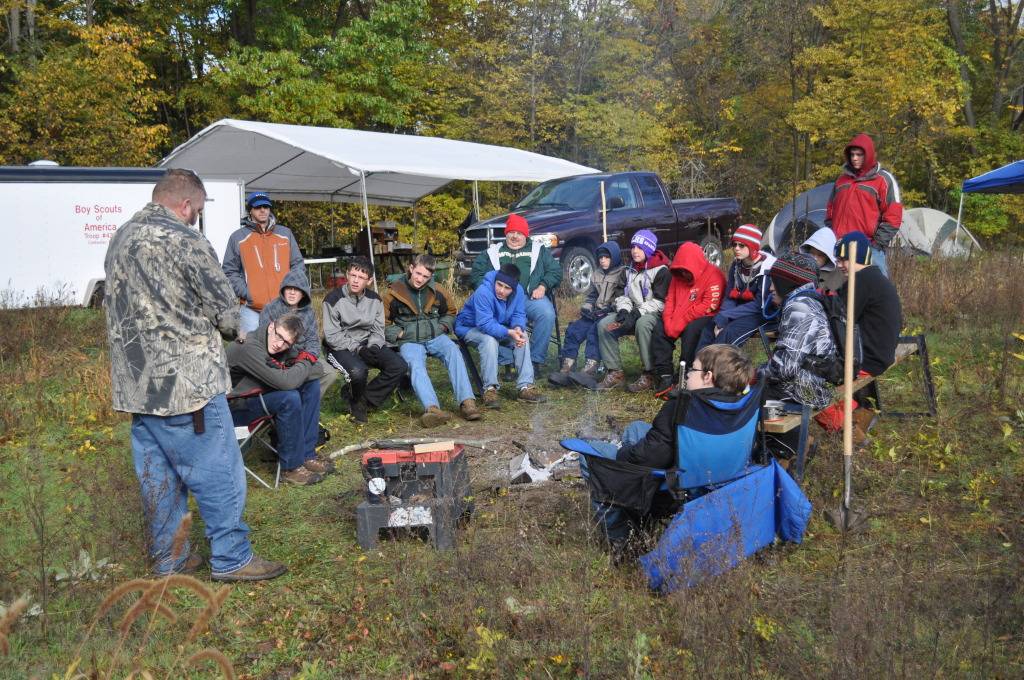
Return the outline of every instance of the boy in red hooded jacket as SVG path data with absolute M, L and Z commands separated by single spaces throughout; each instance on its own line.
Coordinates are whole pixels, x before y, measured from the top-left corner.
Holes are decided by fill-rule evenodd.
M 835 182 L 832 193 L 827 205 L 825 224 L 833 229 L 838 241 L 850 232 L 862 232 L 871 240 L 872 261 L 888 278 L 885 250 L 893 241 L 902 222 L 902 207 L 899 187 L 894 176 L 877 162 L 873 140 L 866 134 L 861 133 L 855 136 L 844 149 L 845 162 L 842 173 Z
M 677 338 L 682 341 L 681 360 L 688 364 L 692 363 L 702 331 L 713 319 L 720 306 L 726 282 L 725 277 L 719 268 L 707 261 L 700 246 L 692 242 L 682 243 L 675 254 L 670 269 L 672 275 L 661 320 L 657 324 L 652 335 L 651 349 L 657 381 L 655 387 L 656 394 L 665 391 L 673 387 L 673 355 Z

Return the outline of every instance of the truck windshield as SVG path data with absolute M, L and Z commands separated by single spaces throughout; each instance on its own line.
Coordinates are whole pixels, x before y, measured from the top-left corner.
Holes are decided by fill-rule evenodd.
M 588 209 L 596 204 L 599 194 L 599 178 L 572 178 L 548 181 L 537 186 L 515 206 L 515 209 L 532 208 L 543 208 L 547 207 L 573 210 Z

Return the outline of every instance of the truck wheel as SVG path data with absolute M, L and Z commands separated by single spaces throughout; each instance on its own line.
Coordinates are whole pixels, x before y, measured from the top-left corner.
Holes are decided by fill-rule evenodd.
M 714 235 L 708 234 L 703 237 L 699 244 L 707 260 L 712 264 L 721 268 L 724 258 L 722 245 L 720 239 Z
M 561 255 L 561 262 L 563 269 L 563 279 L 569 283 L 569 288 L 574 295 L 585 292 L 590 286 L 595 266 L 594 256 L 586 249 L 579 247 L 570 247 Z

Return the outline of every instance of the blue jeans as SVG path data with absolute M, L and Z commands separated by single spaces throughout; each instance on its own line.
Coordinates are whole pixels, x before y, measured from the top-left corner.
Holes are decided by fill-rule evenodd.
M 132 414 L 131 441 L 134 466 L 140 484 L 148 531 L 149 552 L 158 574 L 167 574 L 181 567 L 189 555 L 190 547 L 187 542 L 177 560 L 170 559 L 173 536 L 188 510 L 188 493 L 193 494 L 205 526 L 205 534 L 211 545 L 211 568 L 214 573 L 228 573 L 244 567 L 252 559 L 252 550 L 248 538 L 249 528 L 242 519 L 246 498 L 245 472 L 226 398 L 222 393 L 212 398 L 202 409 L 205 431 L 201 434 L 195 434 L 192 414 L 164 416 Z
M 765 331 L 776 330 L 778 326 L 777 321 L 766 322 L 760 312 L 735 318 L 731 321 L 715 336 L 714 332 L 715 326 L 714 322 L 707 324 L 704 328 L 696 349 L 697 353 L 704 347 L 711 344 L 730 344 L 739 346 L 758 333 L 758 328 L 762 325 L 766 326 Z
M 528 299 L 525 305 L 527 318 L 532 327 L 531 332 L 531 360 L 535 363 L 544 363 L 546 360 L 551 337 L 555 324 L 556 316 L 554 307 L 549 297 L 545 296 L 537 300 Z
M 409 366 L 412 387 L 425 410 L 432 406 L 439 407 L 438 399 L 426 369 L 426 356 L 439 357 L 447 369 L 457 403 L 460 404 L 468 399 L 473 399 L 474 395 L 465 364 L 459 347 L 445 334 L 424 343 L 406 342 L 400 346 L 399 353 Z
M 628 538 L 633 527 L 632 519 L 630 513 L 621 507 L 597 501 L 591 500 L 592 509 L 595 521 L 601 528 L 607 539 L 611 542 L 624 540 Z M 651 428 L 651 424 L 644 421 L 637 420 L 629 423 L 623 431 L 621 446 L 633 445 L 643 439 Z M 614 459 L 615 455 L 607 455 L 611 453 L 606 446 L 599 446 L 602 442 L 591 443 L 605 457 Z M 580 456 L 581 474 L 585 479 L 589 477 L 589 471 L 584 468 L 585 457 Z
M 274 416 L 278 443 L 277 447 L 282 469 L 289 471 L 302 466 L 305 461 L 316 457 L 315 450 L 319 432 L 320 392 L 319 380 L 315 379 L 306 382 L 298 390 L 276 390 L 242 400 L 231 409 L 234 425 L 246 425 L 267 414 L 264 410 L 264 403 L 270 415 Z
M 243 304 L 240 307 L 240 331 L 246 333 L 256 330 L 259 326 L 260 312 L 257 311 Z
M 886 278 L 889 279 L 889 274 L 887 266 L 886 254 L 885 250 L 871 245 L 871 263 L 876 265 Z
M 560 358 L 576 360 L 580 345 L 586 342 L 585 355 L 586 359 L 596 361 L 600 359 L 597 319 L 581 318 L 569 323 L 566 330 Z
M 530 355 L 530 344 L 529 339 L 523 347 L 516 347 L 509 337 L 501 341 L 475 328 L 471 328 L 464 337 L 465 341 L 478 349 L 483 386 L 485 389 L 499 386 L 497 371 L 499 354 L 499 347 L 511 348 L 513 363 L 517 371 L 517 387 L 521 389 L 534 383 L 534 373 Z

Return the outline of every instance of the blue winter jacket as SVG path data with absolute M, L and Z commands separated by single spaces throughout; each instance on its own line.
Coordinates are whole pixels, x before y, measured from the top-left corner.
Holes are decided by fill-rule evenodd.
M 504 340 L 508 335 L 508 330 L 517 326 L 525 330 L 527 326 L 525 307 L 526 294 L 522 286 L 518 285 L 508 299 L 503 301 L 498 299 L 495 293 L 495 282 L 497 271 L 491 271 L 484 276 L 482 282 L 465 303 L 455 319 L 455 333 L 460 338 L 464 338 L 471 329 L 475 328 L 500 340 Z

